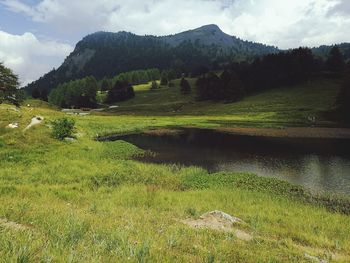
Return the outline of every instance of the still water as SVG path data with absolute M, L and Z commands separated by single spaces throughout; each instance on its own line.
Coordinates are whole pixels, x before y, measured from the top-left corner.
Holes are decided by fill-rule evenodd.
M 326 191 L 350 196 L 350 140 L 342 139 L 304 139 L 255 137 L 227 134 L 205 129 L 184 129 L 179 134 L 157 135 L 143 134 L 123 136 L 118 138 L 131 143 L 145 150 L 150 150 L 157 153 L 153 156 L 146 156 L 137 159 L 145 162 L 160 163 L 173 163 L 188 166 L 192 165 L 202 167 L 212 172 L 223 171 L 246 172 L 268 177 L 275 177 L 296 184 L 302 185 L 311 190 L 321 192 Z

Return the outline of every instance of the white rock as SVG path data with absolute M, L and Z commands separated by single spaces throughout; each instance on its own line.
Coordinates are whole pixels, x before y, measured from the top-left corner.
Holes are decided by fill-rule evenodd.
M 215 217 L 213 218 L 222 219 L 231 222 L 232 224 L 237 223 L 241 223 L 244 221 L 240 219 L 218 210 L 214 210 L 214 211 L 209 212 L 202 215 L 200 218 L 206 218 L 210 216 Z
M 67 137 L 63 139 L 68 142 L 72 142 L 76 141 L 76 139 L 71 137 Z
M 41 124 L 44 119 L 44 118 L 40 116 L 36 116 L 32 118 L 31 123 L 23 130 L 25 131 L 36 125 Z
M 19 127 L 19 124 L 17 123 L 11 123 L 6 127 L 9 128 L 14 129 Z

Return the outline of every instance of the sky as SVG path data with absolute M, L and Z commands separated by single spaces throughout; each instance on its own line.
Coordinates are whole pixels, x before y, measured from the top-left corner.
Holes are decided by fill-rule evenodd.
M 217 24 L 224 32 L 242 39 L 268 44 L 284 49 L 306 46 L 311 47 L 327 44 L 334 44 L 344 42 L 350 42 L 350 0 L 196 0 L 51 0 L 0 0 L 0 61 L 19 75 L 22 86 L 37 79 L 52 69 L 61 65 L 64 60 L 73 50 L 76 43 L 85 35 L 98 31 L 129 31 L 137 34 L 168 35 L 195 28 L 208 24 Z

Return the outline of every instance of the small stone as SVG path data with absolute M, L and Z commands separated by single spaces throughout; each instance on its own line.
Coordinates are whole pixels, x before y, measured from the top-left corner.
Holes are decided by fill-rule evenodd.
M 214 211 L 203 214 L 200 218 L 206 219 L 209 216 L 213 216 L 213 217 L 226 220 L 232 223 L 232 224 L 237 223 L 243 223 L 243 220 L 240 219 L 218 210 L 214 210 Z
M 76 139 L 71 137 L 67 137 L 63 139 L 66 140 L 64 141 L 71 142 L 76 141 Z
M 6 127 L 9 128 L 14 129 L 19 127 L 19 124 L 17 123 L 11 123 Z

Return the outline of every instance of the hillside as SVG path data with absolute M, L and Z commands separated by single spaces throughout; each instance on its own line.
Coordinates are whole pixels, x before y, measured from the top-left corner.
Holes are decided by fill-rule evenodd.
M 70 54 L 59 68 L 50 72 L 38 80 L 28 85 L 27 90 L 29 91 L 36 87 L 42 90 L 50 90 L 56 87 L 59 83 L 74 79 L 85 77 L 90 75 L 100 79 L 106 76 L 111 77 L 119 73 L 132 70 L 152 68 L 166 69 L 173 68 L 183 72 L 190 72 L 203 65 L 212 68 L 221 63 L 226 63 L 229 61 L 235 61 L 250 60 L 258 56 L 279 51 L 274 47 L 242 40 L 224 33 L 215 25 L 208 25 L 196 29 L 173 35 L 161 37 L 151 36 L 140 36 L 127 32 L 120 32 L 116 33 L 106 32 L 98 32 L 87 36 L 80 41 L 76 46 L 74 51 Z
M 120 114 L 153 115 L 161 116 L 166 115 L 176 116 L 183 115 L 208 116 L 214 123 L 218 120 L 217 116 L 225 116 L 218 122 L 230 124 L 241 124 L 245 126 L 251 125 L 272 127 L 281 126 L 308 126 L 312 124 L 308 119 L 311 115 L 316 117 L 316 125 L 323 126 L 336 125 L 325 119 L 324 113 L 330 111 L 335 104 L 336 98 L 341 86 L 340 80 L 329 79 L 322 76 L 316 76 L 312 80 L 290 87 L 284 87 L 270 90 L 248 96 L 241 101 L 234 103 L 217 103 L 208 101 L 202 102 L 196 101 L 195 94 L 195 83 L 196 79 L 188 79 L 192 89 L 192 93 L 188 95 L 181 94 L 179 85 L 181 80 L 174 80 L 175 87 L 163 87 L 157 90 L 150 90 L 150 84 L 146 85 L 139 85 L 135 86 L 136 97 L 126 102 L 117 103 L 118 108 L 109 109 L 109 112 Z

